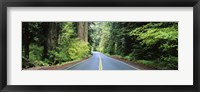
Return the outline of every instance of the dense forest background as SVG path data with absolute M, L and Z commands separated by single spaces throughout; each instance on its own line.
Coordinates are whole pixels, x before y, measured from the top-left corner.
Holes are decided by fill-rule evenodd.
M 92 51 L 98 51 L 103 53 L 109 56 L 115 56 L 133 62 L 147 66 L 157 69 L 178 69 L 178 22 L 23 22 L 22 25 L 22 67 L 27 68 L 39 66 L 44 66 L 59 65 L 89 57 Z

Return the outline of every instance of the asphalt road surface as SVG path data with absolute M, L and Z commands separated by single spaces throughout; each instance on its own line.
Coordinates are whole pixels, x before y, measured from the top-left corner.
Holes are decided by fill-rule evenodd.
M 90 58 L 78 63 L 71 66 L 67 68 L 64 69 L 66 70 L 136 70 L 138 69 L 134 67 L 121 61 L 115 59 L 107 56 L 99 52 L 93 52 L 93 56 Z

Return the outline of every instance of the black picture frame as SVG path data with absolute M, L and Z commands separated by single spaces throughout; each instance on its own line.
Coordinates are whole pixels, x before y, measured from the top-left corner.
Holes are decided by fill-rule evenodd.
M 91 91 L 101 92 L 99 91 L 124 92 L 198 92 L 200 91 L 199 78 L 200 76 L 199 69 L 199 58 L 198 56 L 200 51 L 198 46 L 200 46 L 199 44 L 200 26 L 200 0 L 1 0 L 0 3 L 0 37 L 0 88 L 1 92 L 36 92 L 34 91 L 41 92 L 62 92 L 66 91 L 71 92 Z M 194 21 L 193 29 L 194 27 L 193 34 L 193 44 L 194 42 L 193 52 L 194 56 L 193 57 L 194 66 L 193 70 L 194 74 L 193 81 L 194 85 L 183 85 L 185 86 L 177 85 L 140 85 L 142 86 L 136 85 L 131 86 L 125 85 L 117 85 L 119 86 L 113 85 L 86 85 L 88 86 L 79 85 L 75 86 L 71 85 L 62 86 L 58 85 L 54 85 L 50 86 L 46 85 L 38 86 L 40 85 L 7 85 L 7 7 L 70 7 L 68 6 L 73 7 L 193 7 L 193 23 Z

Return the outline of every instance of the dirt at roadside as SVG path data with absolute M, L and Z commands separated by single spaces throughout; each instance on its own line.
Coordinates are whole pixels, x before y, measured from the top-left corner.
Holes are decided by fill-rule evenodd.
M 26 69 L 22 69 L 25 70 L 61 70 L 71 66 L 82 61 L 87 59 L 91 57 L 92 56 L 85 58 L 74 62 L 70 62 L 66 64 L 61 65 L 47 66 L 34 67 Z

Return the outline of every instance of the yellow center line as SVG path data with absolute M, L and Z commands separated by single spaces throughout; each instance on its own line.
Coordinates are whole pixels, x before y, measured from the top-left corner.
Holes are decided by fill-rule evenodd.
M 103 70 L 102 61 L 101 57 L 100 56 L 99 54 L 99 70 Z

